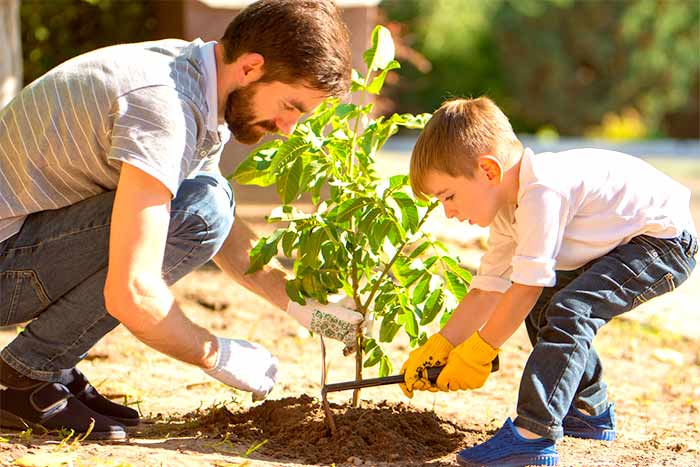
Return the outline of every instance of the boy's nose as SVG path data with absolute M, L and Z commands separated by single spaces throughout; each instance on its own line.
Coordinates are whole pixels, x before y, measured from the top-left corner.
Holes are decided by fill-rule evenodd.
M 447 206 L 443 205 L 444 211 L 447 218 L 452 218 L 456 217 L 456 212 L 452 209 L 448 208 Z

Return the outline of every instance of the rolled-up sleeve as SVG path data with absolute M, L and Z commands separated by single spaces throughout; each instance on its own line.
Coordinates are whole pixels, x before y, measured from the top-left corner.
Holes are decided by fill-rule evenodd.
M 555 191 L 542 186 L 534 186 L 527 189 L 520 198 L 515 214 L 517 235 L 515 253 L 512 259 L 512 272 L 510 276 L 511 281 L 517 283 L 525 285 L 550 287 L 556 284 L 556 258 L 560 250 L 565 228 L 568 222 L 569 210 L 569 204 L 567 198 Z
M 477 274 L 473 278 L 470 287 L 473 289 L 477 289 L 485 291 L 505 293 L 511 286 L 510 276 L 512 271 L 511 262 L 516 246 L 515 239 L 508 231 L 509 223 L 507 212 L 501 212 L 496 217 L 490 228 L 488 243 L 488 247 L 486 253 L 482 256 Z

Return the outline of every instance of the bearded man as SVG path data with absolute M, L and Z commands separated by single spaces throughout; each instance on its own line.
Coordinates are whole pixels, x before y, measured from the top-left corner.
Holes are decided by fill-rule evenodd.
M 312 330 L 353 345 L 362 316 L 351 309 L 309 301 L 305 307 L 289 301 L 285 292 L 285 271 L 270 267 L 251 275 L 244 275 L 255 233 L 238 219 L 234 224 L 234 198 L 230 185 L 217 169 L 222 149 L 231 136 L 246 144 L 254 144 L 267 132 L 288 133 L 302 114 L 312 111 L 324 98 L 347 94 L 351 72 L 348 32 L 331 0 L 260 0 L 236 16 L 219 42 L 168 40 L 113 46 L 87 53 L 63 63 L 26 87 L 0 114 L 0 326 L 30 322 L 0 354 L 0 425 L 18 428 L 39 425 L 51 430 L 64 428 L 85 434 L 93 422 L 91 439 L 124 439 L 127 425 L 139 424 L 138 413 L 101 397 L 75 366 L 101 338 L 121 323 L 148 346 L 181 361 L 201 367 L 209 375 L 230 386 L 252 392 L 254 399 L 265 398 L 275 383 L 278 360 L 259 344 L 216 336 L 187 319 L 168 287 L 211 259 L 232 278 L 287 312 Z

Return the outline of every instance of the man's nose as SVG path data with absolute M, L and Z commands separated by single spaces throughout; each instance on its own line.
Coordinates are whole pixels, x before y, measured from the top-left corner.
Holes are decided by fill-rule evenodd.
M 290 134 L 294 126 L 297 122 L 301 114 L 298 112 L 290 112 L 277 118 L 275 122 L 279 130 L 280 131 L 285 134 Z

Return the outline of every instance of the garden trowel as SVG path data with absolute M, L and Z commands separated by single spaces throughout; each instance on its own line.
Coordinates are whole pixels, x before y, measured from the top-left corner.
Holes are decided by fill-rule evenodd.
M 373 378 L 356 381 L 352 381 L 329 384 L 325 385 L 322 389 L 323 394 L 331 392 L 354 389 L 387 385 L 390 384 L 399 384 L 404 382 L 404 375 L 393 375 L 391 376 Z M 427 369 L 427 375 L 430 382 L 435 383 L 444 366 L 439 366 L 437 367 L 431 367 Z M 497 371 L 499 367 L 499 359 L 497 355 L 496 357 L 492 362 L 492 367 L 491 372 Z

